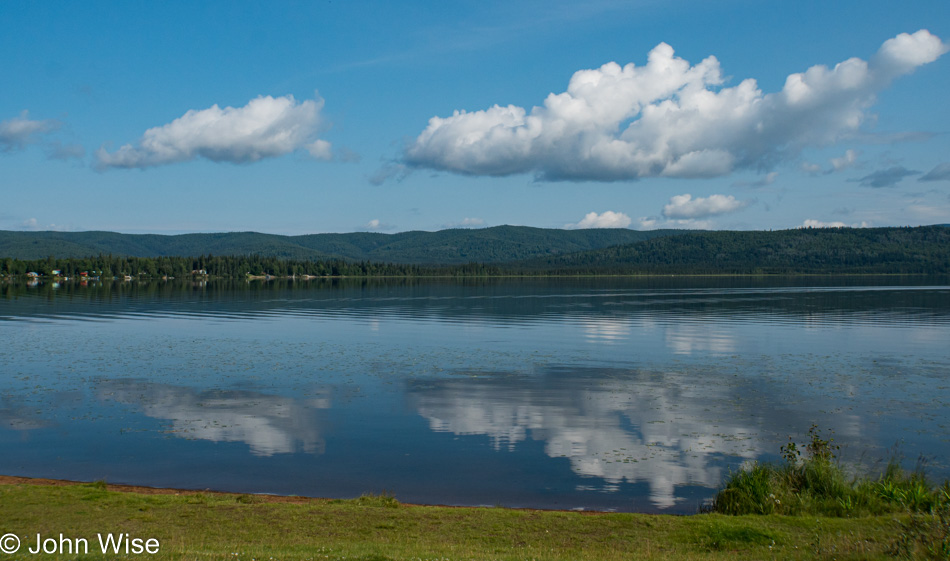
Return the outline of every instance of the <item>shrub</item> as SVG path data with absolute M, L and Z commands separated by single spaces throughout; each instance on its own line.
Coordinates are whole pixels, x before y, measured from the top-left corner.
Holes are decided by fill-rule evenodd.
M 937 489 L 930 484 L 920 468 L 908 474 L 896 461 L 890 462 L 883 475 L 875 479 L 849 477 L 836 458 L 838 447 L 832 438 L 823 438 L 818 426 L 814 425 L 809 430 L 809 441 L 801 447 L 790 438 L 789 443 L 781 447 L 782 464 L 756 463 L 749 469 L 732 473 L 713 501 L 713 510 L 725 514 L 813 514 L 833 516 L 849 516 L 890 512 L 933 513 L 950 509 L 950 480 Z

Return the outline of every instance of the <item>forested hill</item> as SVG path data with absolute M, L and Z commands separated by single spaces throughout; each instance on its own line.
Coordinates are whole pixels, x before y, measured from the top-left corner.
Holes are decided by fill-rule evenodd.
M 653 239 L 637 243 L 603 249 L 529 260 L 516 265 L 525 272 L 540 271 L 556 274 L 609 274 L 664 273 L 695 274 L 813 273 L 830 274 L 837 273 L 950 274 L 950 229 L 942 225 L 910 228 L 870 228 L 802 229 L 775 231 L 707 231 Z
M 353 261 L 370 261 L 382 263 L 427 264 L 500 263 L 591 250 L 683 233 L 679 230 L 638 231 L 625 229 L 560 230 L 513 226 L 499 226 L 485 229 L 453 229 L 434 232 L 414 231 L 395 234 L 370 233 L 324 234 L 284 236 L 251 232 L 168 235 L 147 234 L 141 235 L 97 231 L 87 232 L 34 232 L 0 231 L 0 257 L 26 260 L 106 255 L 136 257 L 156 257 L 171 256 L 192 257 L 211 254 L 225 256 L 260 256 L 284 259 L 307 260 L 338 258 Z

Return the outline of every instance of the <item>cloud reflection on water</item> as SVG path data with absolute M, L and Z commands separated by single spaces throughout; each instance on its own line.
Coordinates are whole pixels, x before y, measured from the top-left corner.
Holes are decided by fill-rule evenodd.
M 24 407 L 12 407 L 10 408 L 0 407 L 0 426 L 17 431 L 28 431 L 47 427 L 53 424 L 49 421 L 44 419 L 34 410 L 30 410 Z
M 606 318 L 584 317 L 579 322 L 585 333 L 586 339 L 592 343 L 612 344 L 619 343 L 629 338 L 632 330 L 630 320 L 626 318 Z
M 472 377 L 418 381 L 409 385 L 410 401 L 432 430 L 460 435 L 487 435 L 495 449 L 514 449 L 516 444 L 529 438 L 545 442 L 545 453 L 552 458 L 567 458 L 574 473 L 604 480 L 604 490 L 615 488 L 622 482 L 648 482 L 651 502 L 662 509 L 676 504 L 676 487 L 681 485 L 718 486 L 723 476 L 724 455 L 747 460 L 755 459 L 763 448 L 759 415 L 754 410 L 739 416 L 733 410 L 735 388 L 674 373 L 655 374 L 631 371 L 574 371 L 552 371 L 541 378 L 472 373 Z
M 313 411 L 330 408 L 329 391 L 323 391 L 313 398 L 303 400 L 243 390 L 198 390 L 188 387 L 154 383 L 138 380 L 111 380 L 98 384 L 98 395 L 101 400 L 112 400 L 123 404 L 139 406 L 144 414 L 153 418 L 170 420 L 171 424 L 167 432 L 183 438 L 207 440 L 217 442 L 242 442 L 248 445 L 253 455 L 262 456 L 300 452 L 321 455 L 325 450 L 325 442 L 319 420 Z
M 730 354 L 736 352 L 738 345 L 735 337 L 725 330 L 716 328 L 704 323 L 684 323 L 684 324 L 666 327 L 666 343 L 669 349 L 675 354 L 690 355 L 696 353 Z

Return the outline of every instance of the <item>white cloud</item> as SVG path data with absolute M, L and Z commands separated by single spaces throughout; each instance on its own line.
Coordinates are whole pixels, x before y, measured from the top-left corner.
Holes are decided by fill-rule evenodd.
M 603 228 L 626 228 L 631 224 L 632 219 L 624 213 L 618 213 L 611 211 L 606 211 L 600 214 L 593 212 L 587 213 L 582 220 L 575 224 L 565 224 L 564 229 L 580 229 Z
M 448 117 L 431 117 L 426 129 L 405 149 L 404 160 L 408 165 L 464 174 L 498 176 L 532 172 L 544 180 L 611 181 L 661 176 L 682 177 L 709 177 L 725 175 L 738 168 L 767 168 L 784 159 L 795 157 L 804 146 L 827 145 L 857 133 L 876 94 L 895 78 L 936 59 L 948 50 L 946 44 L 925 30 L 887 40 L 869 62 L 853 57 L 830 69 L 820 64 L 788 77 L 781 91 L 764 95 L 753 78 L 732 87 L 720 87 L 724 81 L 718 60 L 710 56 L 695 66 L 675 56 L 671 47 L 663 42 L 649 53 L 647 65 L 608 63 L 597 69 L 576 71 L 564 93 L 548 95 L 543 104 L 529 110 L 509 104 L 471 112 L 461 110 Z
M 706 198 L 698 197 L 694 199 L 690 194 L 684 194 L 671 197 L 670 202 L 663 209 L 663 215 L 668 218 L 679 219 L 693 219 L 702 218 L 734 212 L 747 206 L 751 202 L 738 200 L 733 196 L 714 194 Z
M 4 152 L 22 149 L 27 144 L 34 142 L 41 136 L 59 128 L 61 124 L 55 120 L 30 120 L 28 111 L 22 111 L 19 116 L 0 122 L 0 152 Z
M 304 146 L 304 147 L 310 154 L 314 158 L 319 160 L 328 161 L 332 159 L 331 144 L 327 141 L 320 139 L 315 141 Z
M 395 229 L 395 226 L 390 224 L 385 223 L 378 219 L 372 219 L 366 223 L 363 227 L 364 229 L 372 231 L 387 231 Z
M 322 99 L 298 101 L 291 95 L 281 97 L 259 96 L 241 108 L 227 107 L 222 109 L 217 105 L 201 110 L 190 110 L 181 117 L 167 124 L 147 130 L 135 146 L 128 144 L 111 153 L 102 148 L 95 152 L 99 169 L 116 168 L 143 168 L 192 160 L 199 157 L 218 162 L 245 163 L 283 155 L 302 148 L 318 159 L 330 159 L 330 143 L 315 138 L 320 125 L 320 112 L 324 104 Z
M 839 221 L 825 222 L 813 219 L 806 219 L 800 228 L 866 228 L 870 227 L 870 223 L 865 221 L 858 223 L 849 224 Z
M 836 158 L 832 158 L 830 161 L 832 165 L 833 171 L 840 171 L 852 167 L 856 164 L 859 153 L 856 150 L 848 149 L 842 157 Z
M 841 157 L 833 158 L 829 160 L 831 167 L 826 169 L 817 164 L 805 162 L 801 165 L 801 169 L 808 174 L 815 176 L 822 174 L 826 175 L 845 170 L 856 166 L 858 157 L 860 152 L 849 148 Z

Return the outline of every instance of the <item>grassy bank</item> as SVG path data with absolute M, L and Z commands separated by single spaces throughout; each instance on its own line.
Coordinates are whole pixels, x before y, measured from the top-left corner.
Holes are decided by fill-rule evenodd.
M 838 448 L 832 439 L 823 437 L 818 427 L 812 425 L 807 443 L 799 445 L 791 440 L 781 448 L 783 462 L 779 464 L 755 464 L 749 469 L 733 474 L 715 498 L 715 511 L 725 514 L 768 514 L 815 515 L 847 517 L 893 513 L 907 513 L 950 514 L 950 480 L 938 486 L 931 483 L 920 468 L 912 473 L 904 470 L 893 460 L 884 472 L 877 477 L 857 476 L 850 474 L 836 459 L 835 454 Z
M 851 518 L 767 515 L 732 516 L 717 514 L 682 516 L 516 510 L 497 508 L 462 508 L 404 505 L 389 497 L 365 497 L 347 501 L 267 497 L 216 493 L 152 493 L 121 491 L 101 483 L 66 485 L 38 485 L 31 482 L 7 480 L 0 488 L 0 533 L 14 533 L 22 543 L 19 555 L 0 555 L 0 559 L 104 559 L 127 558 L 216 560 L 325 559 L 370 560 L 449 559 L 453 560 L 592 559 L 883 559 L 908 548 L 920 516 L 902 513 Z M 155 555 L 102 555 L 95 535 L 109 533 L 159 539 L 160 549 Z M 90 555 L 22 554 L 35 545 L 37 532 L 46 537 L 86 538 Z
M 876 477 L 853 475 L 837 461 L 835 456 L 838 449 L 832 438 L 824 438 L 817 426 L 812 425 L 807 443 L 800 445 L 791 440 L 781 448 L 783 462 L 758 464 L 733 474 L 717 494 L 712 509 L 718 513 L 732 515 L 781 515 L 855 518 L 894 515 L 903 515 L 905 519 L 900 524 L 889 552 L 897 556 L 914 559 L 950 559 L 950 480 L 937 485 L 930 482 L 921 468 L 911 472 L 904 471 L 897 461 L 892 461 L 884 472 Z

